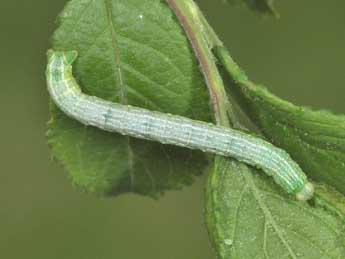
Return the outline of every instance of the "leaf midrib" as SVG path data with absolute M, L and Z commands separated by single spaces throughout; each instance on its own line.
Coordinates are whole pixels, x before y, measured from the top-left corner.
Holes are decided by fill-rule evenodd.
M 108 25 L 110 32 L 112 44 L 114 51 L 113 50 L 114 58 L 114 63 L 116 67 L 113 72 L 115 81 L 116 81 L 119 87 L 120 95 L 120 103 L 124 104 L 128 104 L 124 82 L 123 71 L 122 73 L 121 62 L 120 49 L 119 49 L 116 37 L 116 32 L 113 21 L 111 4 L 108 0 L 104 0 L 105 9 L 106 9 Z M 134 172 L 135 163 L 130 137 L 126 136 L 125 135 L 127 149 L 126 149 L 128 161 L 128 165 L 130 177 L 131 188 L 133 191 L 134 185 L 134 181 L 135 177 Z
M 293 259 L 298 259 L 297 255 L 295 253 L 290 246 L 288 242 L 285 238 L 283 233 L 280 229 L 277 223 L 274 219 L 271 212 L 262 199 L 259 193 L 259 189 L 257 189 L 254 183 L 251 175 L 244 173 L 244 178 L 252 190 L 253 195 L 257 201 L 265 217 L 265 222 L 267 221 L 271 224 L 278 236 L 281 241 L 286 248 Z
M 114 73 L 114 81 L 117 81 L 118 87 L 119 85 L 120 95 L 120 103 L 124 104 L 128 104 L 125 89 L 122 70 L 121 65 L 121 59 L 120 52 L 117 41 L 116 37 L 116 33 L 112 17 L 111 2 L 110 4 L 109 0 L 104 0 L 104 4 L 106 9 L 107 16 L 108 26 L 110 32 L 112 44 L 114 51 L 113 50 L 114 58 L 114 63 L 116 67 Z

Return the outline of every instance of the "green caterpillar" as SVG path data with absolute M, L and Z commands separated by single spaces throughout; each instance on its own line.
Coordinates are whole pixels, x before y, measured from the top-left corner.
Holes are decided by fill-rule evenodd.
M 77 57 L 77 51 L 58 51 L 48 50 L 48 64 L 46 74 L 49 93 L 57 106 L 70 117 L 86 125 L 90 125 L 108 131 L 143 139 L 195 149 L 199 149 L 203 151 L 234 158 L 238 160 L 261 169 L 273 178 L 275 182 L 287 192 L 295 195 L 298 200 L 304 201 L 312 198 L 314 191 L 313 185 L 309 182 L 301 169 L 290 157 L 286 152 L 261 139 L 249 135 L 242 132 L 199 121 L 192 120 L 184 117 L 152 111 L 136 107 L 106 101 L 94 96 L 89 96 L 83 93 L 72 74 L 72 64 Z

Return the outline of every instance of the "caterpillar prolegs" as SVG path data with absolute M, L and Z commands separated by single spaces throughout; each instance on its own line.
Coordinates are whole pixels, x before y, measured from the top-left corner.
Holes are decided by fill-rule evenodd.
M 295 194 L 297 199 L 304 201 L 309 199 L 313 196 L 314 188 L 301 169 L 290 157 L 286 152 L 261 139 L 236 130 L 230 129 L 199 121 L 192 120 L 184 117 L 152 111 L 136 107 L 106 101 L 94 96 L 83 94 L 72 73 L 72 64 L 77 57 L 77 51 L 58 51 L 48 50 L 48 64 L 46 74 L 49 93 L 55 104 L 70 117 L 86 125 L 91 125 L 106 131 L 115 132 L 133 137 L 194 149 L 234 158 L 238 160 L 261 169 L 267 174 L 273 177 L 274 181 L 290 194 Z

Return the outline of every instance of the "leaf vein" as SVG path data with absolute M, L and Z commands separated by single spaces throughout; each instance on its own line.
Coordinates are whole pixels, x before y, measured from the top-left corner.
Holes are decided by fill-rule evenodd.
M 130 41 L 136 44 L 144 47 L 154 52 L 158 55 L 162 57 L 164 61 L 168 62 L 169 64 L 170 65 L 178 71 L 183 77 L 187 77 L 186 73 L 180 69 L 177 65 L 172 62 L 170 57 L 161 51 L 151 46 L 141 42 L 132 38 L 127 37 L 129 36 L 119 35 L 124 39 Z
M 267 220 L 271 224 L 279 238 L 288 251 L 292 258 L 297 259 L 298 259 L 297 255 L 295 253 L 288 242 L 285 238 L 283 233 L 280 228 L 280 227 L 275 220 L 271 212 L 268 207 L 262 199 L 261 195 L 259 193 L 260 189 L 257 188 L 253 180 L 251 174 L 250 176 L 249 172 L 244 174 L 246 180 L 250 187 L 251 187 L 254 198 L 256 199 L 265 217 L 265 221 Z

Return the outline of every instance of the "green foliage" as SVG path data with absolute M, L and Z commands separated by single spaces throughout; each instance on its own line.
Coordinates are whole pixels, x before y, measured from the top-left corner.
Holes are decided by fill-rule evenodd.
M 80 53 L 75 66 L 74 73 L 85 93 L 113 101 L 181 115 L 201 120 L 210 120 L 207 90 L 195 59 L 182 30 L 169 8 L 158 0 L 104 0 L 100 1 L 86 0 L 73 0 L 66 6 L 59 19 L 59 26 L 52 39 L 53 49 L 76 50 Z M 194 176 L 202 173 L 206 160 L 202 152 L 193 152 L 185 149 L 157 144 L 105 132 L 91 127 L 87 127 L 67 117 L 52 104 L 52 119 L 49 125 L 48 139 L 55 157 L 62 162 L 69 172 L 74 184 L 89 192 L 101 195 L 118 194 L 124 192 L 134 192 L 155 197 L 167 189 L 176 189 L 193 182 Z
M 315 201 L 315 205 L 319 207 L 322 207 L 328 210 L 344 220 L 345 220 L 345 196 L 336 191 L 332 188 L 326 185 L 318 185 L 316 189 Z M 345 235 L 345 229 L 343 234 Z
M 85 93 L 113 101 L 186 116 L 196 119 L 209 120 L 207 89 L 200 74 L 196 60 L 181 27 L 167 6 L 161 0 L 72 0 L 61 14 L 59 27 L 53 36 L 53 47 L 57 49 L 77 50 L 80 56 L 77 61 L 74 72 Z M 345 258 L 344 205 L 344 196 L 324 186 L 318 186 L 314 204 L 298 202 L 286 194 L 268 176 L 235 160 L 217 157 L 210 167 L 206 190 L 206 219 L 210 235 L 219 258 L 297 258 L 302 259 L 325 258 Z M 52 119 L 49 125 L 48 137 L 54 156 L 64 164 L 70 173 L 73 182 L 87 191 L 98 194 L 117 194 L 130 191 L 155 197 L 164 190 L 173 189 L 192 182 L 193 176 L 201 173 L 205 165 L 205 157 L 200 153 L 174 147 L 161 145 L 105 132 L 81 124 L 67 117 L 52 104 Z M 260 87 L 250 82 L 224 49 L 215 50 L 231 77 L 227 82 L 231 86 L 230 91 L 244 110 L 269 139 L 287 150 L 302 166 L 306 172 L 315 179 L 331 185 L 344 193 L 344 117 L 297 107 L 274 96 Z M 273 6 L 269 1 L 249 1 L 246 3 L 266 3 L 266 11 Z M 203 28 L 205 33 L 212 33 L 210 28 Z M 215 35 L 207 35 L 209 40 L 216 39 Z
M 344 222 L 336 215 L 326 211 L 322 208 L 314 208 L 305 203 L 296 201 L 288 197 L 271 181 L 267 177 L 257 173 L 253 170 L 242 164 L 222 158 L 217 158 L 213 167 L 210 171 L 210 175 L 207 187 L 206 199 L 207 221 L 210 235 L 219 258 L 245 259 L 254 258 L 292 258 L 309 259 L 320 258 L 325 259 L 344 258 L 345 254 Z

